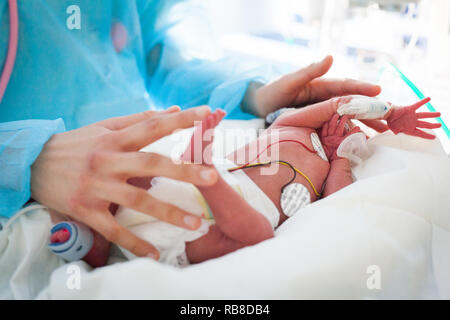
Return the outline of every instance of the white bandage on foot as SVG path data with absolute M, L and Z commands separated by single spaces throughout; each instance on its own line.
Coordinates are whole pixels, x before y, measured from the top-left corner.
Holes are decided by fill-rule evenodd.
M 337 112 L 340 116 L 345 115 L 354 115 L 356 119 L 380 119 L 384 117 L 391 108 L 389 104 L 376 98 L 374 98 L 363 96 L 354 96 L 351 101 L 340 106 L 337 110 Z

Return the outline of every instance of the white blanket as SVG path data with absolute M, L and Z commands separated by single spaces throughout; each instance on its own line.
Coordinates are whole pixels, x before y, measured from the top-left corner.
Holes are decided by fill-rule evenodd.
M 403 135 L 395 136 L 388 133 L 370 139 L 369 146 L 374 155 L 364 163 L 353 169 L 357 182 L 331 196 L 306 207 L 302 213 L 289 219 L 277 230 L 275 238 L 222 257 L 183 269 L 178 269 L 146 259 L 140 259 L 116 263 L 93 271 L 83 262 L 61 265 L 59 258 L 49 255 L 44 245 L 50 224 L 47 213 L 40 209 L 20 217 L 12 227 L 0 232 L 0 298 L 101 299 L 105 298 L 144 299 L 294 299 L 337 298 L 341 299 L 406 298 L 450 298 L 450 160 L 442 150 L 438 141 L 426 141 Z M 162 141 L 156 149 L 164 149 Z

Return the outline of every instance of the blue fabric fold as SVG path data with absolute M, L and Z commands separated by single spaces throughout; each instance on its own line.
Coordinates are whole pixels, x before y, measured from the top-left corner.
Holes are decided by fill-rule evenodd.
M 19 1 L 19 41 L 16 61 L 11 78 L 0 106 L 0 215 L 8 217 L 30 198 L 30 167 L 51 135 L 66 130 L 73 130 L 108 118 L 128 115 L 151 109 L 164 109 L 176 104 L 185 109 L 194 106 L 208 104 L 213 109 L 222 108 L 228 113 L 228 118 L 247 119 L 254 117 L 241 111 L 241 103 L 250 82 L 256 80 L 263 82 L 261 69 L 250 69 L 246 62 L 226 59 L 215 44 L 216 40 L 208 27 L 207 12 L 197 3 L 189 1 L 167 0 L 106 0 L 102 1 L 82 0 L 48 0 L 44 1 Z M 0 49 L 0 67 L 4 63 L 8 46 L 9 22 L 7 0 L 0 0 Z M 66 9 L 74 5 L 79 7 L 80 29 L 68 29 L 68 19 L 77 19 Z M 27 119 L 60 119 L 56 120 L 31 120 Z

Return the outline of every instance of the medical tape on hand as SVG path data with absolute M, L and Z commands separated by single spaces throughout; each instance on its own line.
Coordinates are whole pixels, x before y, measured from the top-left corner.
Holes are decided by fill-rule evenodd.
M 382 119 L 392 107 L 387 103 L 375 98 L 366 97 L 362 96 L 361 97 L 357 97 L 353 97 L 351 101 L 340 106 L 337 110 L 337 112 L 340 116 L 345 115 L 354 115 L 356 119 Z
M 70 238 L 66 241 L 62 243 L 51 243 L 47 246 L 52 252 L 61 257 L 67 261 L 71 262 L 80 260 L 85 257 L 92 247 L 94 241 L 93 232 L 87 227 L 78 223 L 72 221 L 70 222 L 63 222 L 59 223 L 52 227 L 51 234 L 52 234 L 60 230 L 65 229 L 70 233 Z

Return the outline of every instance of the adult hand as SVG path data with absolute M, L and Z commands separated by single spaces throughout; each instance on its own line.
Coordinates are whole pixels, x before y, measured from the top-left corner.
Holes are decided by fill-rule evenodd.
M 158 259 L 159 253 L 152 245 L 141 239 L 117 223 L 108 209 L 114 203 L 151 215 L 163 221 L 188 229 L 197 229 L 201 223 L 200 219 L 171 205 L 159 201 L 151 197 L 145 190 L 127 183 L 130 178 L 145 176 L 163 176 L 192 183 L 199 186 L 208 186 L 217 182 L 217 173 L 212 169 L 198 165 L 188 164 L 174 164 L 171 159 L 154 153 L 143 153 L 138 151 L 149 144 L 171 133 L 176 129 L 191 127 L 195 121 L 202 121 L 210 112 L 209 107 L 204 106 L 180 112 L 177 106 L 162 112 L 150 111 L 128 116 L 110 119 L 72 131 L 54 135 L 46 144 L 31 168 L 31 186 L 32 198 L 49 207 L 89 226 L 110 241 L 119 245 L 138 256 L 147 256 Z
M 321 78 L 331 67 L 333 60 L 332 56 L 328 56 L 321 61 L 310 65 L 293 73 L 288 74 L 273 82 L 255 89 L 245 101 L 244 111 L 249 112 L 261 117 L 265 117 L 268 114 L 280 108 L 287 107 L 300 107 L 323 101 L 335 97 L 356 94 L 360 95 L 373 96 L 378 95 L 381 91 L 380 87 L 372 84 L 350 79 L 339 80 Z

